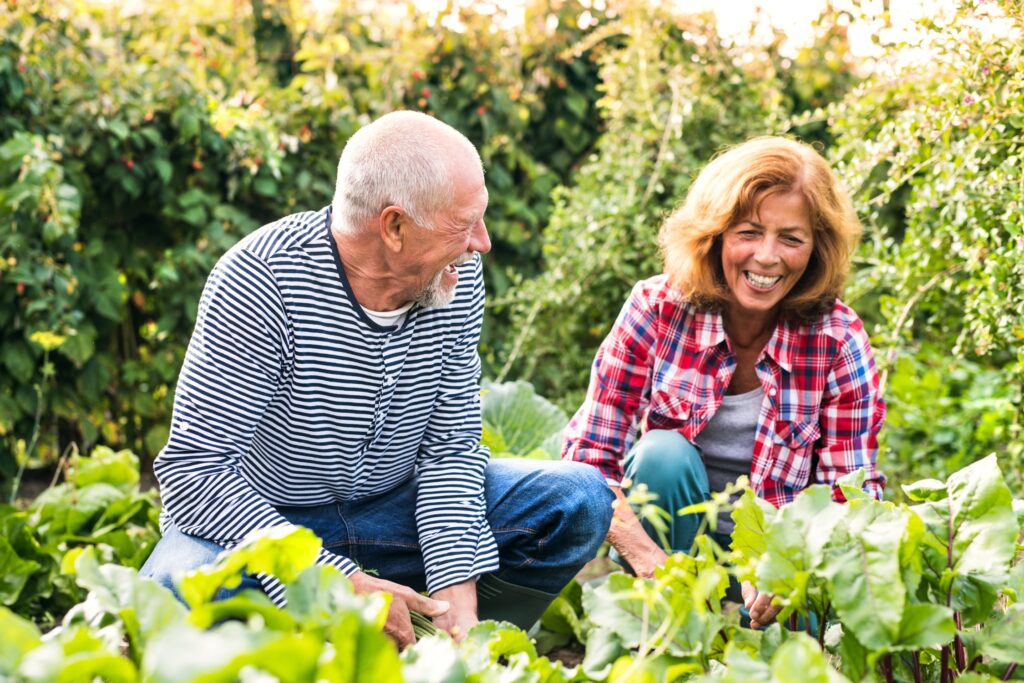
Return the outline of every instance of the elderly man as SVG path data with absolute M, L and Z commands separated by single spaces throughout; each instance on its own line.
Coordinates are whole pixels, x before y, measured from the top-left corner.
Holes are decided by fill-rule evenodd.
M 225 254 L 210 275 L 200 301 L 197 321 L 178 383 L 169 440 L 154 464 L 164 501 L 163 538 L 141 572 L 172 588 L 175 575 L 206 563 L 256 529 L 289 524 L 309 527 L 325 541 L 318 560 L 347 574 L 358 592 L 387 591 L 394 595 L 386 629 L 401 646 L 414 641 L 408 610 L 419 610 L 457 638 L 480 618 L 506 618 L 527 627 L 597 549 L 610 524 L 612 496 L 597 470 L 578 463 L 490 460 L 481 437 L 478 342 L 483 314 L 484 289 L 480 256 L 491 248 L 483 217 L 488 200 L 480 158 L 472 144 L 456 130 L 421 113 L 400 112 L 387 115 L 353 134 L 341 155 L 334 204 L 322 210 L 295 214 L 258 229 Z M 284 588 L 272 577 L 246 577 L 242 587 L 260 587 L 280 604 Z

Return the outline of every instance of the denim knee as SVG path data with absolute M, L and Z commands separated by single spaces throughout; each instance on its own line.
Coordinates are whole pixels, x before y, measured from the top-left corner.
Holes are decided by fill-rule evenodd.
M 597 545 L 603 541 L 607 534 L 613 514 L 612 504 L 615 496 L 600 470 L 592 466 L 577 462 L 563 462 L 565 469 L 563 476 L 566 480 L 563 489 L 565 493 L 560 503 L 566 514 L 592 535 Z
M 706 488 L 707 475 L 698 449 L 679 432 L 671 430 L 654 430 L 644 435 L 637 443 L 627 461 L 626 476 L 636 483 L 645 483 L 650 490 L 681 480 L 703 481 Z
M 160 540 L 149 557 L 139 571 L 139 575 L 145 578 L 149 578 L 170 591 L 181 601 L 181 596 L 176 587 L 176 581 L 187 572 L 213 563 L 224 548 L 211 541 L 184 534 L 172 524 L 168 523 Z

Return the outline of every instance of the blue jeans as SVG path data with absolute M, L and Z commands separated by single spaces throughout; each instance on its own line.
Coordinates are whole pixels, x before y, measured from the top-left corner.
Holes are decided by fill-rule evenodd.
M 498 546 L 500 567 L 494 575 L 505 582 L 556 595 L 595 554 L 609 529 L 614 497 L 597 468 L 573 462 L 500 459 L 489 462 L 485 480 L 486 515 Z M 391 491 L 374 497 L 310 507 L 278 507 L 278 511 L 291 523 L 309 528 L 322 539 L 325 549 L 348 557 L 383 578 L 421 591 L 426 588 L 423 562 L 415 523 L 416 481 L 412 480 Z M 174 578 L 184 572 L 212 563 L 223 547 L 213 542 L 185 534 L 168 524 L 162 538 L 140 572 L 176 593 Z M 245 588 L 261 588 L 255 577 L 245 577 L 239 588 L 219 592 L 218 599 L 227 598 Z

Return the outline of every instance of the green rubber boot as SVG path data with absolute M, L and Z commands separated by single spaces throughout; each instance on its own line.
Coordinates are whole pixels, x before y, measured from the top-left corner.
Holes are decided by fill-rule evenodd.
M 480 577 L 477 581 L 478 615 L 481 620 L 490 619 L 509 622 L 524 630 L 529 630 L 540 618 L 548 606 L 558 595 L 509 583 L 489 574 Z

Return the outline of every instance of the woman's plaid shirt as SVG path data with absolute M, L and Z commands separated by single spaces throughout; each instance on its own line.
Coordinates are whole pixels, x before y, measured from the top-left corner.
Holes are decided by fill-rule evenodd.
M 758 495 L 777 507 L 793 500 L 796 494 L 813 482 L 833 485 L 834 498 L 843 500 L 835 481 L 840 477 L 863 467 L 866 471 L 865 490 L 880 498 L 886 478 L 876 469 L 877 435 L 885 417 L 885 404 L 878 390 L 878 375 L 863 323 L 850 308 L 838 300 L 832 312 L 809 324 L 781 319 L 757 362 L 756 372 L 766 395 L 758 419 L 750 476 L 751 486 Z M 737 366 L 719 313 L 699 311 L 680 298 L 662 275 L 637 283 L 595 358 L 587 398 L 566 429 L 563 457 L 597 466 L 615 486 L 623 477 L 622 461 L 640 426 L 641 430 L 674 429 L 692 442 L 715 414 Z

